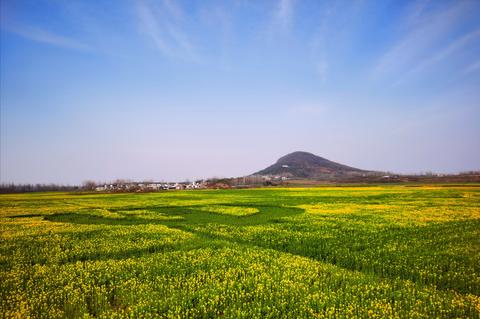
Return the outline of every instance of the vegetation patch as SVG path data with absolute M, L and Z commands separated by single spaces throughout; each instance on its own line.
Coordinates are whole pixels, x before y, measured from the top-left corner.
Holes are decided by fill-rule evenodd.
M 250 216 L 259 213 L 259 209 L 254 207 L 229 206 L 223 205 L 210 205 L 208 206 L 203 206 L 199 209 L 203 211 L 214 212 L 212 213 L 227 215 L 240 217 L 245 216 Z
M 78 195 L 59 193 L 0 195 L 0 312 L 7 318 L 277 318 L 476 318 L 480 315 L 480 188 L 464 186 L 418 187 L 389 186 L 381 187 L 282 188 L 270 189 L 184 191 L 144 194 L 102 194 Z

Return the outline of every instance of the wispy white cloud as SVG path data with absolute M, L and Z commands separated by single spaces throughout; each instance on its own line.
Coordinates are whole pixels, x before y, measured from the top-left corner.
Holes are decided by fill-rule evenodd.
M 314 34 L 311 40 L 309 45 L 310 51 L 310 55 L 314 69 L 320 77 L 321 81 L 324 82 L 327 80 L 328 71 L 329 67 L 328 56 L 328 46 L 330 39 L 331 34 L 329 34 L 330 30 L 330 20 L 335 13 L 336 9 L 336 5 L 330 5 L 325 8 L 320 18 L 320 25 L 318 29 Z
M 295 0 L 278 0 L 273 10 L 272 17 L 268 30 L 267 37 L 272 38 L 276 34 L 284 32 L 288 32 L 291 27 L 293 23 L 293 19 L 295 8 Z
M 446 60 L 455 53 L 459 51 L 467 46 L 472 42 L 480 40 L 480 30 L 475 30 L 463 35 L 456 39 L 447 46 L 430 56 L 426 57 L 400 77 L 395 83 L 394 86 L 402 83 L 412 76 L 416 75 L 442 61 Z
M 442 10 L 425 13 L 424 5 L 413 14 L 406 18 L 406 23 L 410 26 L 405 35 L 398 41 L 382 56 L 373 69 L 372 75 L 376 78 L 394 75 L 400 77 L 418 68 L 420 69 L 424 68 L 430 64 L 440 60 L 465 43 L 469 39 L 463 39 L 459 43 L 453 44 L 451 48 L 441 49 L 444 40 L 455 27 L 461 21 L 463 16 L 471 9 L 468 2 L 454 2 L 454 4 L 447 8 Z M 433 57 L 429 57 L 430 52 L 438 49 L 439 46 L 441 52 Z
M 177 58 L 194 62 L 199 62 L 199 57 L 197 52 L 188 35 L 182 26 L 185 17 L 182 10 L 174 1 L 166 0 L 156 3 L 151 3 L 146 0 L 136 0 L 136 7 L 137 15 L 141 30 L 153 43 L 161 53 L 170 58 Z
M 325 82 L 327 77 L 328 63 L 326 57 L 326 19 L 324 19 L 322 24 L 319 30 L 313 37 L 310 43 L 310 55 L 314 69 L 319 75 L 322 81 Z
M 153 13 L 150 7 L 143 1 L 137 1 L 137 7 L 138 17 L 141 24 L 142 31 L 149 36 L 154 43 L 158 50 L 159 50 L 164 54 L 171 57 L 173 54 L 169 45 L 167 44 L 165 39 L 159 26 L 159 23 Z
M 165 8 L 169 13 L 171 15 L 177 19 L 184 19 L 185 17 L 184 13 L 183 12 L 180 7 L 175 3 L 178 1 L 170 0 L 163 0 L 163 4 Z
M 87 51 L 92 50 L 91 46 L 76 39 L 54 33 L 53 33 L 41 28 L 32 26 L 26 26 L 15 24 L 2 24 L 2 28 L 9 32 L 16 34 L 30 40 L 55 46 L 70 49 Z
M 464 74 L 469 74 L 475 72 L 480 71 L 480 60 L 478 60 L 468 65 L 464 70 Z
M 312 61 L 313 68 L 319 76 L 322 82 L 326 82 L 329 78 L 328 74 L 333 74 L 338 66 L 335 62 L 339 61 L 342 54 L 347 54 L 350 50 L 354 50 L 354 44 L 358 35 L 358 25 L 365 19 L 361 19 L 366 13 L 369 7 L 365 1 L 342 1 L 326 1 L 319 3 L 318 9 L 318 29 L 314 32 L 309 44 L 310 54 L 310 58 Z M 342 61 L 342 68 L 346 61 Z
M 432 0 L 419 0 L 417 1 L 412 3 L 409 9 L 405 19 L 404 25 L 407 27 L 414 27 L 421 21 L 421 17 L 423 13 L 424 14 L 426 9 L 431 1 Z
M 455 40 L 449 45 L 437 53 L 421 62 L 421 64 L 414 69 L 416 70 L 420 70 L 438 62 L 447 58 L 452 54 L 468 45 L 471 42 L 480 39 L 480 30 L 475 30 L 462 36 Z
M 322 58 L 321 60 L 317 61 L 315 66 L 318 73 L 322 82 L 325 82 L 327 79 L 327 77 L 329 65 L 326 59 L 327 58 Z
M 294 0 L 279 0 L 277 7 L 275 16 L 278 21 L 284 26 L 288 25 L 291 21 L 294 8 Z

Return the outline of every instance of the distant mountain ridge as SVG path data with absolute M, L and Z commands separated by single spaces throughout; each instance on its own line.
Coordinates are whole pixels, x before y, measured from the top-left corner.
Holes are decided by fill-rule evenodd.
M 378 175 L 380 172 L 365 170 L 360 169 L 337 163 L 311 153 L 302 151 L 298 151 L 286 155 L 278 159 L 276 163 L 268 167 L 253 174 L 254 175 L 281 176 L 289 178 L 308 179 L 335 179 L 348 178 L 358 176 Z

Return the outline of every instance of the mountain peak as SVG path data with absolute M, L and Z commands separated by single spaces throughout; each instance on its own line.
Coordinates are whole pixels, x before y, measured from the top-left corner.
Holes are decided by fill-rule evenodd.
M 290 178 L 313 179 L 334 179 L 346 177 L 358 176 L 373 173 L 375 172 L 363 170 L 337 163 L 311 153 L 303 151 L 297 151 L 288 154 L 278 159 L 275 164 L 255 173 L 255 175 L 265 175 L 284 176 Z
M 317 159 L 326 160 L 323 158 L 308 152 L 302 151 L 296 151 L 291 153 L 290 153 L 282 157 L 277 160 L 277 163 L 298 162 L 313 162 L 319 160 Z

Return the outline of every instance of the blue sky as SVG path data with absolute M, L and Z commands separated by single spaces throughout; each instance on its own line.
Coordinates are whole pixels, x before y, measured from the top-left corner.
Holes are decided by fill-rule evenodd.
M 165 180 L 178 180 L 217 176 L 241 176 L 262 169 L 286 153 L 298 150 L 308 151 L 332 160 L 360 168 L 408 173 L 425 171 L 452 172 L 480 169 L 480 1 L 319 1 L 315 0 L 229 1 L 119 0 L 111 1 L 1 0 L 1 77 L 0 182 L 34 182 L 79 183 L 87 179 L 106 181 L 118 178 Z

